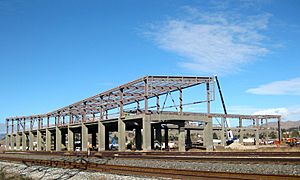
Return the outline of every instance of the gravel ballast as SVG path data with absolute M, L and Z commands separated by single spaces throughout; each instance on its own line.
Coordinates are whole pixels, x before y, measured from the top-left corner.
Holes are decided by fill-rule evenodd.
M 247 163 L 237 163 L 215 162 L 211 162 L 189 161 L 175 161 L 165 160 L 143 159 L 130 159 L 120 158 L 104 159 L 93 157 L 89 158 L 84 158 L 90 162 L 102 164 L 121 165 L 130 166 L 147 167 L 162 168 L 181 169 L 185 169 L 203 171 L 231 172 L 240 173 L 263 174 L 270 174 L 291 175 L 295 175 L 300 176 L 300 165 L 296 164 L 297 165 L 273 164 L 267 164 L 259 163 L 261 164 Z M 32 155 L 0 154 L 0 156 L 11 157 L 15 157 L 35 159 L 42 159 L 49 160 L 49 159 L 62 161 L 79 162 L 81 157 L 67 156 L 63 157 L 59 156 L 48 156 Z
M 8 174 L 14 175 L 18 175 L 30 178 L 36 180 L 34 179 L 52 180 L 56 179 L 65 180 L 116 180 L 155 180 L 152 178 L 140 177 L 128 176 L 112 174 L 95 172 L 91 172 L 73 169 L 56 168 L 41 166 L 28 166 L 24 164 L 20 164 L 7 162 L 1 162 L 0 160 L 0 169 Z

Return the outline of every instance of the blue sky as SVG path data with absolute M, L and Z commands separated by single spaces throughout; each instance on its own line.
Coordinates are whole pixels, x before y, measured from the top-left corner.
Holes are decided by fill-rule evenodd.
M 5 117 L 45 113 L 69 104 L 145 75 L 200 75 L 209 76 L 218 74 L 221 83 L 229 113 L 267 113 L 271 114 L 278 113 L 283 114 L 285 120 L 300 120 L 300 60 L 299 44 L 300 40 L 300 2 L 296 0 L 282 1 L 261 0 L 221 1 L 143 1 L 76 1 L 0 0 L 0 107 L 1 111 L 0 118 L 3 124 Z M 213 109 L 216 113 L 221 111 L 220 102 L 216 101 L 213 105 Z

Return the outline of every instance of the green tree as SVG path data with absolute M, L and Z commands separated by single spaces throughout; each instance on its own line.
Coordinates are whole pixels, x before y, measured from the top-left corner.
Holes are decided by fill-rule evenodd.
M 277 137 L 276 133 L 273 131 L 269 134 L 270 139 L 276 139 Z
M 298 130 L 293 130 L 291 133 L 291 137 L 299 137 L 299 133 Z

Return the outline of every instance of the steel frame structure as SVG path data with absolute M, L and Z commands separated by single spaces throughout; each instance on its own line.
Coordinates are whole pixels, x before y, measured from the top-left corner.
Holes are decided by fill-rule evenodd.
M 50 127 L 50 118 L 55 118 L 55 126 L 61 126 L 66 125 L 66 117 L 68 117 L 68 124 L 72 124 L 75 123 L 75 117 L 80 118 L 82 122 L 94 121 L 96 117 L 101 120 L 108 119 L 108 110 L 117 110 L 120 118 L 125 117 L 124 106 L 137 102 L 136 113 L 143 113 L 147 114 L 155 112 L 149 110 L 148 100 L 156 97 L 156 113 L 162 113 L 159 102 L 159 97 L 168 93 L 176 91 L 179 91 L 180 95 L 179 100 L 179 105 L 180 113 L 183 113 L 183 107 L 182 90 L 191 87 L 205 83 L 207 91 L 207 100 L 195 102 L 198 103 L 208 102 L 208 114 L 210 111 L 210 101 L 214 100 L 214 77 L 206 77 L 200 76 L 196 77 L 188 76 L 146 76 L 133 81 L 80 101 L 56 110 L 45 114 L 25 116 L 10 117 L 6 119 L 6 132 L 9 133 L 9 127 L 11 127 L 11 133 L 14 134 L 14 127 L 17 126 L 17 133 L 21 130 L 26 131 L 26 122 L 30 123 L 29 130 L 33 130 L 36 121 L 38 129 L 46 127 Z M 140 103 L 143 102 L 144 107 L 140 109 Z M 45 118 L 46 120 L 46 126 L 44 126 Z
M 195 119 L 196 121 L 202 118 L 202 122 L 210 122 L 212 118 L 220 118 L 224 119 L 229 118 L 236 118 L 240 119 L 240 128 L 242 128 L 242 120 L 246 120 L 249 119 L 255 121 L 256 128 L 259 129 L 259 121 L 270 119 L 278 119 L 278 128 L 279 140 L 281 139 L 280 124 L 281 116 L 277 115 L 251 115 L 229 114 L 219 114 L 210 112 L 210 104 L 215 98 L 215 78 L 207 76 L 208 77 L 199 76 L 195 77 L 189 76 L 146 76 L 133 81 L 88 98 L 48 113 L 36 115 L 11 117 L 6 119 L 6 132 L 7 136 L 17 134 L 20 132 L 33 132 L 33 130 L 38 130 L 55 127 L 66 127 L 70 125 L 82 124 L 92 122 L 98 123 L 107 121 L 114 119 L 128 119 L 128 114 L 124 107 L 136 103 L 136 106 L 134 110 L 129 112 L 133 119 L 138 117 L 140 115 L 157 117 L 163 114 L 178 120 Z M 205 100 L 190 103 L 190 104 L 207 103 L 207 112 L 203 113 L 187 112 L 183 112 L 183 90 L 191 87 L 200 85 L 205 83 L 206 89 L 206 95 Z M 178 112 L 165 111 L 160 104 L 160 97 L 176 91 L 179 92 L 179 103 L 177 106 L 174 101 L 174 107 L 179 108 Z M 149 99 L 156 98 L 156 105 L 149 108 Z M 108 111 L 114 111 L 117 117 L 111 118 Z M 54 124 L 49 123 L 54 120 Z M 150 127 L 151 122 L 147 122 Z M 141 109 L 141 103 L 143 106 Z

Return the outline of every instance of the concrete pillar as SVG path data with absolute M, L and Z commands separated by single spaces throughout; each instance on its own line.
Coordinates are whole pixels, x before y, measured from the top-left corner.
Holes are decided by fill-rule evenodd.
M 255 145 L 258 146 L 259 144 L 259 131 L 257 128 L 255 131 Z
M 98 121 L 98 151 L 104 151 L 106 150 L 105 145 L 105 144 L 109 142 L 105 142 L 106 138 L 105 137 L 106 135 L 105 130 L 106 132 L 105 125 L 100 121 Z
M 164 129 L 164 135 L 165 149 L 168 150 L 169 149 L 168 142 L 169 142 L 168 139 L 168 131 L 169 131 L 167 126 L 165 126 Z
M 206 124 L 204 128 L 204 144 L 206 148 L 207 151 L 212 151 L 213 149 L 213 135 L 212 120 L 211 118 L 208 118 L 208 122 L 206 122 Z
M 82 151 L 87 151 L 88 149 L 87 150 L 88 146 L 88 130 L 87 126 L 83 123 L 82 122 L 81 131 L 81 139 L 82 147 Z
M 179 127 L 179 133 L 178 142 L 179 150 L 178 148 L 179 152 L 185 152 L 185 127 Z
M 34 149 L 33 145 L 34 146 L 33 142 L 34 140 L 34 135 L 32 131 L 29 131 L 29 150 L 32 151 L 33 151 L 33 147 Z
M 56 145 L 55 148 L 56 146 L 55 150 L 57 151 L 61 151 L 61 146 L 62 148 L 61 141 L 62 143 L 62 138 L 61 129 L 60 131 L 59 127 L 56 126 L 56 134 L 55 135 L 56 139 L 55 143 L 56 141 Z
M 142 139 L 141 128 L 139 127 L 138 126 L 135 130 L 135 138 L 136 150 L 142 150 Z
M 74 151 L 74 133 L 70 128 L 68 125 L 68 148 L 67 146 L 68 151 Z
M 123 120 L 119 118 L 118 121 L 118 137 L 119 151 L 125 151 L 126 136 L 125 131 L 126 133 L 126 126 Z
M 242 144 L 243 144 L 244 136 L 244 131 L 241 127 L 239 130 L 239 135 L 240 135 L 239 139 L 239 143 Z
M 25 132 L 22 132 L 22 150 L 25 151 L 27 150 L 27 138 Z
M 6 150 L 9 150 L 9 147 L 10 137 L 7 133 L 6 138 Z
M 42 149 L 42 135 L 41 131 L 37 130 L 37 151 L 41 151 Z
M 144 151 L 150 151 L 151 149 L 151 124 L 149 116 L 145 115 L 147 116 L 144 116 L 142 122 L 143 120 L 143 143 L 142 147 Z
M 47 127 L 46 132 L 46 151 L 51 151 L 51 133 L 49 129 Z
M 20 142 L 21 138 L 19 134 L 20 133 L 16 133 L 16 150 L 18 150 L 19 152 L 20 148 Z
M 11 136 L 11 140 L 10 138 L 11 142 L 11 150 L 14 150 L 15 148 L 15 135 L 13 133 Z

